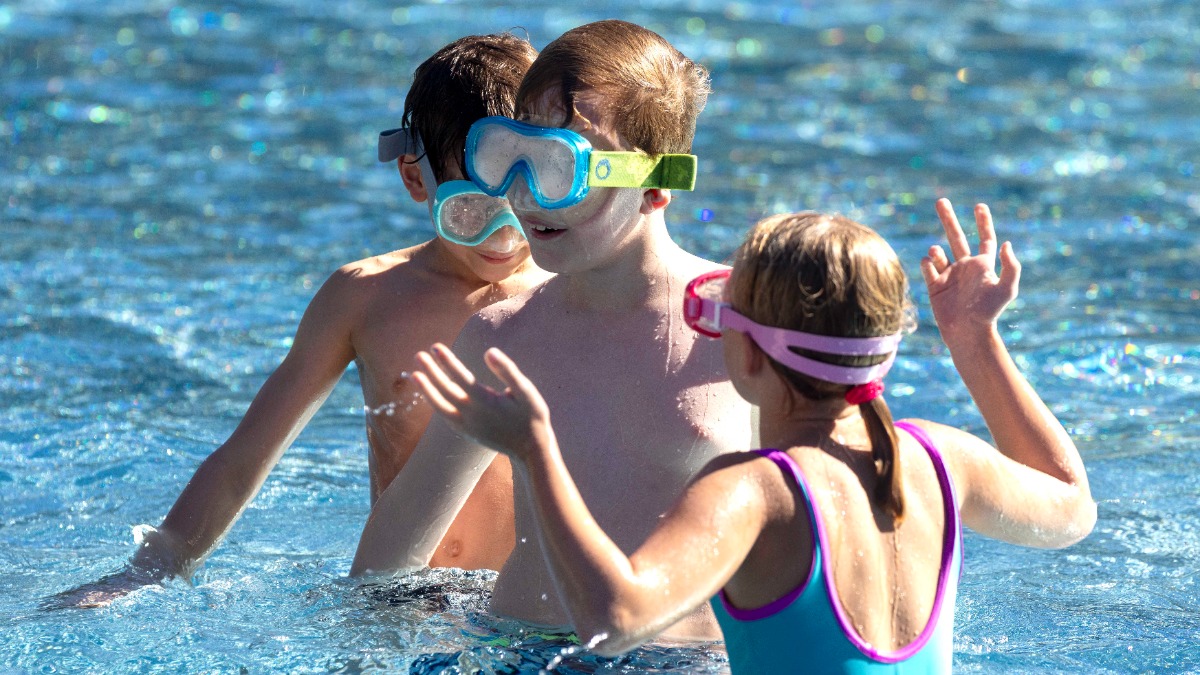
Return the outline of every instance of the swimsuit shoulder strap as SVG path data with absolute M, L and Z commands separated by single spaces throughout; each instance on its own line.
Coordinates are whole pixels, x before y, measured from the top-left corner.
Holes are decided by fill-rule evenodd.
M 791 476 L 805 502 L 809 516 L 812 531 L 816 536 L 818 523 L 811 494 L 798 464 L 786 452 L 776 449 L 759 449 L 752 451 L 757 454 L 773 461 L 787 475 Z
M 820 524 L 810 492 L 798 465 L 787 453 L 776 449 L 759 449 L 751 451 L 760 456 L 771 460 L 787 475 L 791 476 L 798 489 L 809 518 L 810 530 L 813 537 L 813 554 L 809 571 L 804 580 L 791 591 L 764 606 L 750 609 L 739 609 L 730 602 L 723 588 L 719 593 L 720 601 L 726 612 L 732 617 L 740 621 L 751 621 L 763 619 L 775 615 L 793 603 L 811 584 L 815 575 L 822 569 L 822 564 Z
M 916 439 L 927 452 L 934 467 L 942 491 L 944 506 L 944 526 L 943 566 L 949 564 L 951 553 L 961 557 L 961 526 L 955 490 L 943 457 L 933 440 L 925 430 L 910 422 L 898 421 L 894 426 L 905 431 Z

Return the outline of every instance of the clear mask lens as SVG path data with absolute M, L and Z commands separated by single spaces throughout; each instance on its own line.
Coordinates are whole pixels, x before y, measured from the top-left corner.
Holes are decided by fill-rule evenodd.
M 560 129 L 537 127 L 501 118 L 486 118 L 476 123 L 469 135 L 467 157 L 469 174 L 487 193 L 496 194 L 513 189 L 513 183 L 519 178 L 523 178 L 540 208 L 562 208 L 577 202 L 586 190 L 586 156 L 565 137 L 569 132 Z M 579 170 L 580 161 L 585 163 L 584 172 Z
M 469 181 L 449 181 L 439 186 L 435 197 L 434 216 L 439 234 L 448 240 L 463 245 L 474 246 L 481 243 L 498 230 L 506 226 L 511 226 L 520 232 L 519 224 L 506 199 L 499 197 L 492 197 L 483 193 Z

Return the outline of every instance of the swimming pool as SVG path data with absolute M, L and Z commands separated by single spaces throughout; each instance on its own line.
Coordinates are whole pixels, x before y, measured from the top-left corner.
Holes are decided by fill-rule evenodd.
M 104 610 L 40 612 L 40 598 L 111 571 L 131 554 L 134 525 L 159 522 L 198 463 L 232 430 L 260 383 L 284 355 L 300 314 L 325 277 L 344 262 L 422 241 L 429 227 L 390 169 L 373 161 L 375 132 L 396 124 L 411 68 L 442 44 L 462 34 L 523 26 L 538 47 L 570 27 L 602 16 L 548 2 L 396 5 L 374 0 L 204 3 L 29 1 L 0 4 L 0 427 L 0 667 L 17 671 L 340 671 L 425 669 L 536 670 L 563 650 L 532 636 L 513 638 L 484 611 L 491 575 L 437 572 L 388 586 L 365 586 L 344 579 L 369 502 L 360 395 L 352 368 L 194 582 L 148 588 Z M 1197 565 L 1200 558 L 1197 402 L 1200 398 L 1200 244 L 1195 101 L 1200 97 L 1200 17 L 1192 2 L 1004 2 L 623 2 L 611 13 L 653 28 L 712 70 L 715 90 L 696 134 L 700 188 L 672 205 L 671 231 L 687 249 L 718 259 L 727 256 L 748 224 L 770 212 L 803 207 L 842 211 L 883 231 L 919 280 L 916 261 L 940 231 L 931 209 L 936 196 L 989 203 L 1026 265 L 1021 296 L 1004 328 L 1019 362 L 1074 435 L 1088 463 L 1101 518 L 1092 537 L 1064 552 L 1027 551 L 969 536 L 956 624 L 956 667 L 963 672 L 1183 672 L 1200 670 Z M 925 312 L 888 382 L 896 413 L 983 428 Z M 725 672 L 719 648 L 646 648 L 616 662 L 569 655 L 557 672 Z

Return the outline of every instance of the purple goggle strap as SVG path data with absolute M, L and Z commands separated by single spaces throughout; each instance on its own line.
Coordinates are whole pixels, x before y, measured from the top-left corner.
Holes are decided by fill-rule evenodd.
M 718 331 L 727 327 L 748 333 L 764 351 L 783 365 L 810 376 L 828 382 L 853 385 L 863 384 L 882 378 L 892 366 L 902 334 L 870 338 L 859 338 L 824 336 L 761 325 L 740 314 L 726 303 L 698 297 L 701 302 L 700 318 Z M 889 355 L 885 361 L 871 366 L 840 366 L 810 359 L 793 352 L 788 347 L 801 348 L 823 353 L 842 355 Z

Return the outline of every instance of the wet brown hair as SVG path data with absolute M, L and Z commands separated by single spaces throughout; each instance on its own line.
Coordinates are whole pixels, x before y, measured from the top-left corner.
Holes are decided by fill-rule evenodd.
M 528 41 L 508 33 L 466 36 L 448 44 L 418 66 L 405 101 L 402 124 L 418 134 L 427 155 L 436 180 L 442 182 L 447 162 L 454 161 L 461 172 L 465 170 L 465 140 L 471 124 L 483 117 L 497 115 L 512 117 L 515 113 L 516 94 L 526 70 L 538 54 Z
M 604 19 L 568 31 L 545 47 L 529 70 L 517 95 L 517 110 L 525 112 L 550 90 L 558 89 L 567 118 L 562 124 L 569 125 L 577 113 L 575 105 L 581 93 L 591 91 L 597 94 L 594 101 L 621 136 L 636 148 L 651 155 L 690 152 L 697 120 L 710 92 L 709 76 L 706 70 L 682 54 L 657 33 L 625 21 Z
M 871 229 L 842 216 L 805 212 L 772 216 L 755 225 L 735 254 L 729 289 L 730 302 L 736 310 L 763 325 L 821 335 L 845 337 L 879 337 L 913 329 L 916 313 L 908 296 L 908 282 L 900 261 L 886 241 Z M 890 410 L 882 395 L 859 406 L 867 429 L 878 479 L 872 500 L 897 522 L 903 518 L 904 508 L 897 451 L 899 444 Z M 851 386 L 823 381 L 788 368 L 767 356 L 769 362 L 796 394 L 812 400 L 843 397 Z M 846 356 L 796 349 L 797 353 L 812 359 L 844 366 L 872 365 L 886 359 L 886 355 Z

